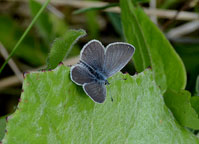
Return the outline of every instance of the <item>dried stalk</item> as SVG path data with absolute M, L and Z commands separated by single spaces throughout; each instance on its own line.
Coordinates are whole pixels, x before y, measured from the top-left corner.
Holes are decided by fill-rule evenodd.
M 22 83 L 15 74 L 14 76 L 11 76 L 0 80 L 0 90 L 5 89 L 3 88 L 9 87 L 14 85 L 18 85 L 18 84 Z M 72 57 L 74 58 L 70 58 L 64 61 L 63 64 L 66 65 L 72 65 L 76 64 L 79 60 L 79 57 Z M 46 66 L 42 66 L 42 67 L 36 69 L 30 70 L 27 72 L 36 71 L 45 67 Z M 21 76 L 23 76 L 22 73 Z
M 14 59 L 10 59 L 8 62 L 9 65 L 19 80 L 19 81 L 23 82 L 23 79 L 21 71 L 19 69 L 13 60 Z M 0 52 L 5 60 L 6 59 L 9 57 L 7 56 L 9 56 L 7 51 L 4 46 L 3 46 L 1 42 L 0 43 Z
M 83 8 L 96 7 L 100 7 L 105 6 L 109 3 L 105 2 L 95 1 L 97 2 L 89 1 L 71 0 L 51 0 L 51 4 L 58 6 L 63 5 L 61 6 L 66 5 L 77 8 Z M 170 10 L 156 9 L 144 8 L 144 11 L 150 16 L 157 16 L 159 18 L 164 18 L 173 19 L 178 11 L 176 10 Z M 192 12 L 183 11 L 179 12 L 177 17 L 176 18 L 176 20 L 185 20 L 189 21 L 191 20 L 195 20 L 199 19 L 199 14 Z M 120 8 L 118 7 L 112 7 L 114 8 L 110 8 L 103 10 L 109 12 L 113 12 L 120 13 Z M 7 1 L 13 2 L 17 1 L 22 2 L 27 2 L 27 0 L 9 0 Z M 46 1 L 44 0 L 38 0 L 36 1 L 42 2 Z

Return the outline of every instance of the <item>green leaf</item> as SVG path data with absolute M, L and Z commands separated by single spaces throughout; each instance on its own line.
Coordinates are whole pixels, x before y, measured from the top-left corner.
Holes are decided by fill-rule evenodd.
M 164 99 L 167 106 L 170 108 L 178 122 L 182 125 L 186 127 L 188 127 L 194 129 L 199 129 L 199 120 L 198 115 L 194 109 L 192 108 L 190 100 L 191 100 L 191 95 L 189 91 L 183 90 L 179 92 L 171 91 L 173 90 L 168 90 L 164 95 Z
M 2 140 L 5 134 L 6 122 L 6 117 L 1 117 L 0 120 L 0 142 Z
M 135 46 L 136 50 L 133 58 L 136 69 L 139 73 L 149 66 L 151 66 L 154 73 L 155 80 L 160 87 L 164 93 L 168 88 L 177 90 L 184 89 L 186 84 L 186 72 L 183 63 L 169 42 L 162 33 L 157 27 L 149 18 L 140 7 L 134 7 L 131 2 L 131 0 L 122 0 L 120 1 L 122 21 L 125 36 L 127 41 Z
M 7 132 L 3 141 L 4 144 L 38 143 L 85 143 L 83 144 L 92 143 L 113 143 L 117 144 L 128 143 L 132 144 L 145 143 L 150 144 L 169 143 L 181 143 L 194 144 L 199 143 L 198 138 L 194 136 L 191 132 L 181 127 L 176 121 L 164 103 L 160 89 L 157 87 L 150 70 L 145 71 L 136 76 L 124 75 L 120 73 L 117 74 L 108 81 L 112 84 L 107 86 L 107 97 L 105 103 L 101 104 L 96 104 L 83 92 L 82 87 L 75 85 L 70 79 L 70 69 L 62 65 L 51 71 L 39 72 L 35 72 L 27 74 L 24 81 L 23 86 L 24 91 L 21 96 L 21 101 L 16 111 L 8 122 L 7 127 Z
M 53 32 L 52 29 L 53 31 L 52 22 L 51 24 L 50 19 L 48 13 L 44 11 L 40 16 L 38 19 L 36 23 L 36 27 L 38 28 L 38 32 L 44 37 L 46 41 L 51 41 L 53 37 L 54 36 L 52 32 Z M 29 0 L 29 5 L 31 12 L 32 16 L 34 17 L 42 6 L 41 4 L 34 0 Z
M 191 104 L 193 108 L 194 108 L 198 115 L 199 117 L 199 96 L 195 96 L 191 97 Z
M 63 61 L 64 58 L 68 56 L 73 46 L 79 38 L 80 38 L 86 35 L 86 32 L 84 30 L 80 29 L 81 30 L 70 30 L 66 31 L 66 33 L 61 37 L 56 39 L 53 44 L 48 57 L 47 62 L 47 69 L 52 69 L 56 68 L 59 63 Z

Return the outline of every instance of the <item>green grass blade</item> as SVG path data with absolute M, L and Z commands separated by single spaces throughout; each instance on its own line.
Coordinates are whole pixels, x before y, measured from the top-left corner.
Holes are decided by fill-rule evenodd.
M 3 64 L 0 69 L 0 75 L 2 71 L 10 59 L 14 54 L 17 49 L 27 34 L 35 23 L 38 18 L 46 7 L 50 1 L 51 0 L 46 0 L 46 1 L 38 12 L 36 16 L 35 16 L 30 24 L 23 34 L 19 40 L 16 44 L 15 46 L 6 60 Z

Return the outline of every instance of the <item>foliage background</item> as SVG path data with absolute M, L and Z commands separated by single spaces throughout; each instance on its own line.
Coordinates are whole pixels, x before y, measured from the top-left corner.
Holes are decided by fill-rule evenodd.
M 124 28 L 122 32 L 122 22 L 119 14 L 111 12 L 94 11 L 92 10 L 83 12 L 79 14 L 72 14 L 77 8 L 67 5 L 53 5 L 58 11 L 58 13 L 48 9 L 44 11 L 28 34 L 25 38 L 16 52 L 13 59 L 22 73 L 33 70 L 45 65 L 48 54 L 55 38 L 60 37 L 69 29 L 85 29 L 87 33 L 87 36 L 80 39 L 74 47 L 66 59 L 73 58 L 78 55 L 83 45 L 88 41 L 92 39 L 98 39 L 105 45 L 117 41 L 124 41 L 125 39 L 130 42 Z M 187 84 L 183 81 L 179 84 L 185 83 L 187 91 L 176 94 L 172 91 L 167 92 L 164 96 L 169 98 L 165 102 L 172 112 L 179 114 L 177 107 L 181 108 L 178 98 L 174 104 L 174 105 L 178 105 L 173 107 L 171 103 L 172 99 L 172 95 L 176 95 L 180 97 L 184 96 L 195 110 L 199 114 L 198 105 L 198 97 L 192 97 L 195 96 L 199 96 L 199 78 L 197 79 L 199 72 L 199 29 L 190 32 L 177 38 L 168 37 L 173 47 L 180 57 L 185 65 L 187 80 Z M 9 53 L 10 53 L 22 34 L 38 11 L 41 7 L 40 3 L 31 0 L 27 2 L 16 2 L 0 1 L 0 41 Z M 3 128 L 5 124 L 5 116 L 11 114 L 15 111 L 20 98 L 22 86 L 21 82 L 13 78 L 14 74 L 9 65 L 8 64 L 0 75 L 0 116 L 2 116 L 0 123 Z M 187 1 L 173 0 L 166 1 L 162 0 L 157 0 L 157 8 L 174 9 L 180 11 L 185 10 L 191 12 L 198 13 L 198 3 L 193 0 L 188 2 Z M 170 19 L 162 18 L 158 18 L 158 28 L 166 35 L 171 30 L 182 25 L 187 23 L 188 21 L 176 20 L 175 17 Z M 136 68 L 136 63 L 130 62 L 128 66 L 122 71 L 124 72 L 128 71 L 132 76 L 136 71 L 140 72 L 150 65 L 146 65 L 140 69 Z M 147 26 L 147 22 L 140 27 L 144 37 L 143 39 L 151 37 L 149 32 L 147 36 L 147 29 L 144 31 Z M 184 116 L 181 119 L 194 117 L 192 109 L 185 114 L 178 117 Z M 149 7 L 149 1 L 140 1 L 134 5 L 140 5 L 143 7 Z M 137 18 L 141 18 L 137 21 L 142 22 L 142 18 L 146 20 L 145 16 L 141 17 L 139 12 Z M 0 61 L 0 67 L 4 61 L 3 54 L 1 54 Z M 135 31 L 134 34 L 135 38 L 139 35 L 140 31 Z M 153 39 L 161 39 L 155 34 L 153 34 Z M 190 129 L 195 135 L 199 131 Z M 109 3 L 118 3 L 118 1 L 110 0 Z M 186 121 L 180 124 L 190 127 L 190 125 L 186 125 Z M 7 87 L 5 80 L 6 80 L 10 83 Z M 161 47 L 161 41 L 156 47 Z M 189 109 L 191 105 L 187 105 L 185 108 Z M 173 66 L 174 71 L 169 71 L 175 73 L 175 66 Z M 134 11 L 140 11 L 138 9 L 134 9 Z M 125 25 L 125 20 L 123 20 L 123 25 Z M 192 121 L 189 118 L 188 123 Z M 133 43 L 136 40 L 132 40 Z

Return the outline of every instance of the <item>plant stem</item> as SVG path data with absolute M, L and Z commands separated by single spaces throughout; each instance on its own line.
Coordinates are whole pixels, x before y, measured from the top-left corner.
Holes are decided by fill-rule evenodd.
M 0 75 L 2 71 L 10 59 L 14 54 L 17 49 L 27 34 L 35 23 L 38 18 L 44 10 L 50 1 L 51 0 L 46 0 L 46 1 L 36 15 L 33 19 L 32 21 L 23 34 L 16 44 L 15 46 L 6 60 L 1 67 L 0 71 Z

